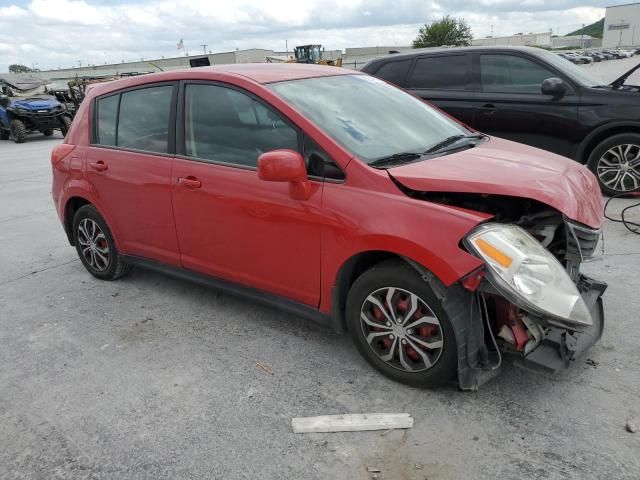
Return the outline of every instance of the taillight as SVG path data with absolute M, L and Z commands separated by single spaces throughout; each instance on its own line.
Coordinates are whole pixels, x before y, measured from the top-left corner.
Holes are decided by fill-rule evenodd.
M 77 147 L 75 145 L 67 144 L 58 144 L 52 151 L 51 156 L 51 161 L 52 165 L 56 165 L 61 161 Z

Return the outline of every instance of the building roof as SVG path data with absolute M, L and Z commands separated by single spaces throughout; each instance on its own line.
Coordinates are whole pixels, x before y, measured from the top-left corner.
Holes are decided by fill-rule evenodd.
M 635 2 L 631 3 L 623 4 L 607 6 L 605 7 L 606 9 L 611 8 L 623 7 L 636 5 L 640 5 L 640 3 L 638 2 Z

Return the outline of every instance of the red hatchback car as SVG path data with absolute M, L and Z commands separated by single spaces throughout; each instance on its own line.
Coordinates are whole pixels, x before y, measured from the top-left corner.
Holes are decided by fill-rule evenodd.
M 602 221 L 602 200 L 595 177 L 582 165 L 550 153 L 477 133 L 406 92 L 365 74 L 324 66 L 285 64 L 245 64 L 152 74 L 92 86 L 66 138 L 52 153 L 54 203 L 69 239 L 87 270 L 104 281 L 119 278 L 135 265 L 154 268 L 266 302 L 348 332 L 365 360 L 390 378 L 415 386 L 435 386 L 456 378 L 461 389 L 475 389 L 498 369 L 506 353 L 523 366 L 550 371 L 564 368 L 600 338 L 603 326 L 602 294 L 607 285 L 579 274 L 580 262 L 595 251 Z

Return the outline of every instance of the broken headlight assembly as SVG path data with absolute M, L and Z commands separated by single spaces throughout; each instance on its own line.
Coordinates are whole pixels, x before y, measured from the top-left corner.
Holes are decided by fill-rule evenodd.
M 475 228 L 467 237 L 465 243 L 471 252 L 484 260 L 487 266 L 487 277 L 493 286 L 510 302 L 526 311 L 546 319 L 548 323 L 572 330 L 584 329 L 593 323 L 590 313 L 576 286 L 558 260 L 534 238 L 517 225 L 488 223 Z

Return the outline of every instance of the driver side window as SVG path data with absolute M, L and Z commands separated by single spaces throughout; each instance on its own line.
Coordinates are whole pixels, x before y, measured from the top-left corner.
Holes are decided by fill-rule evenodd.
M 518 56 L 499 54 L 501 55 L 488 55 L 484 54 L 480 56 L 480 68 L 482 89 L 484 92 L 505 93 L 534 93 L 541 94 L 541 85 L 544 80 L 551 77 L 556 77 L 558 76 L 537 63 L 522 57 Z
M 237 90 L 217 85 L 197 84 L 188 84 L 185 91 L 185 154 L 190 157 L 243 166 L 255 167 L 261 154 L 274 149 L 290 149 L 298 151 L 298 132 L 277 113 L 248 95 Z

